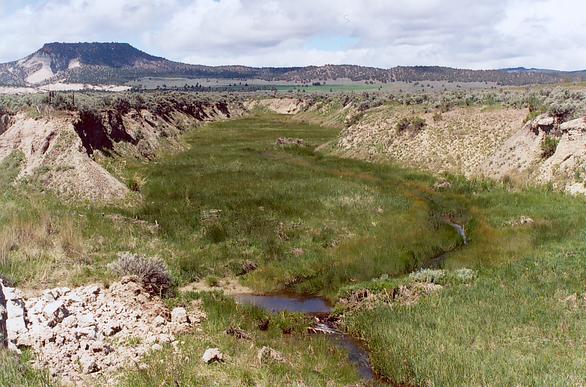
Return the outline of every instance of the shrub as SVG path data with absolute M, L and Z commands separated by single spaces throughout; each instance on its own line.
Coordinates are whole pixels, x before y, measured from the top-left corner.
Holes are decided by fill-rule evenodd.
M 405 117 L 400 120 L 399 121 L 396 126 L 398 132 L 402 132 L 408 129 L 417 132 L 421 131 L 426 125 L 426 120 L 420 117 L 416 116 L 409 118 Z
M 437 122 L 442 121 L 443 117 L 441 112 L 436 112 L 433 114 L 433 118 L 434 122 Z
M 562 122 L 568 119 L 576 111 L 576 107 L 569 102 L 564 103 L 556 103 L 551 106 L 548 111 L 551 115 L 557 118 Z
M 172 278 L 165 262 L 158 258 L 151 258 L 127 252 L 120 254 L 117 261 L 112 263 L 108 266 L 111 271 L 117 275 L 122 276 L 137 276 L 147 291 L 152 294 L 162 296 L 169 295 L 172 288 Z
M 474 270 L 466 268 L 461 268 L 463 269 L 458 269 L 453 272 L 451 276 L 456 282 L 458 282 L 466 284 L 470 283 L 477 277 L 477 273 Z
M 216 276 L 210 275 L 208 275 L 205 280 L 208 286 L 213 287 L 217 287 L 220 285 L 220 281 L 219 280 Z
M 434 283 L 438 284 L 443 280 L 447 273 L 443 270 L 423 269 L 416 272 L 411 273 L 409 276 L 410 279 L 416 282 L 430 283 Z
M 127 185 L 129 189 L 135 192 L 140 192 L 147 183 L 148 179 L 140 174 L 136 173 L 128 179 L 127 184 Z
M 402 132 L 408 129 L 410 125 L 410 121 L 409 118 L 405 117 L 404 116 L 396 125 L 396 127 L 397 131 Z
M 542 158 L 546 159 L 552 156 L 555 152 L 559 143 L 559 139 L 556 138 L 552 136 L 546 136 L 541 144 L 542 156 Z
M 131 110 L 131 104 L 127 98 L 123 97 L 117 97 L 113 104 L 113 109 L 115 110 L 122 115 L 126 114 L 127 113 Z

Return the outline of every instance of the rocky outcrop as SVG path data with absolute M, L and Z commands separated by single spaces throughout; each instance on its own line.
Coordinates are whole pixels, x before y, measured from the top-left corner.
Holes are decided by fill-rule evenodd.
M 116 371 L 140 363 L 142 356 L 151 351 L 161 350 L 167 344 L 176 346 L 176 334 L 194 330 L 205 316 L 196 303 L 189 308 L 176 308 L 170 311 L 159 297 L 151 296 L 136 277 L 127 277 L 107 289 L 98 285 L 85 286 L 76 289 L 60 288 L 47 290 L 39 296 L 25 299 L 17 289 L 4 287 L 0 293 L 6 298 L 8 315 L 6 321 L 8 345 L 12 348 L 32 348 L 37 356 L 35 366 L 48 369 L 52 375 L 67 383 L 88 384 L 98 375 L 103 375 L 102 379 L 114 384 Z
M 484 167 L 484 175 L 495 178 L 502 179 L 508 176 L 520 176 L 529 181 L 542 184 L 551 183 L 557 188 L 573 193 L 586 193 L 584 182 L 586 171 L 586 118 L 581 118 L 559 124 L 553 118 L 544 115 L 528 123 L 509 138 L 503 145 L 487 162 Z M 544 154 L 544 143 L 548 137 L 556 148 L 551 150 L 551 154 Z
M 0 112 L 0 135 L 6 131 L 7 131 L 9 127 L 13 124 L 14 120 L 13 116 L 9 114 L 1 114 Z
M 8 317 L 7 314 L 7 304 L 6 299 L 4 295 L 4 285 L 2 279 L 0 279 L 0 348 L 6 348 L 8 344 L 7 336 L 7 331 L 6 322 Z

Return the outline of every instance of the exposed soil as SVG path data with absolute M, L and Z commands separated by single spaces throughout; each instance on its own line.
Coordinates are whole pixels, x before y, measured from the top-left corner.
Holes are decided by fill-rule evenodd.
M 151 112 L 147 110 L 121 112 L 114 110 L 99 112 L 87 111 L 50 113 L 41 118 L 35 119 L 22 112 L 10 119 L 1 119 L 6 125 L 0 125 L 0 129 L 9 124 L 4 133 L 0 132 L 0 162 L 14 152 L 21 152 L 24 157 L 24 164 L 17 180 L 30 179 L 40 182 L 41 186 L 67 198 L 107 202 L 124 198 L 129 192 L 128 187 L 107 171 L 98 161 L 104 157 L 109 157 L 117 154 L 151 160 L 162 145 L 182 148 L 179 138 L 184 129 L 203 122 L 225 119 L 243 113 L 243 109 L 238 106 L 232 107 L 225 103 L 202 103 L 191 106 L 182 106 L 179 111 L 170 106 L 165 110 Z

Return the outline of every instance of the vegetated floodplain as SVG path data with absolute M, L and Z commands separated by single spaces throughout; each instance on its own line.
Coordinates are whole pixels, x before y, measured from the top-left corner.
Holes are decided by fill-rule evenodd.
M 241 279 L 259 292 L 319 293 L 330 297 L 345 287 L 381 288 L 381 283 L 417 269 L 431 258 L 461 246 L 461 240 L 445 220 L 464 225 L 471 243 L 447 256 L 446 268 L 468 267 L 478 271 L 478 278 L 470 284 L 454 284 L 412 306 L 383 306 L 346 313 L 346 327 L 365 341 L 372 354 L 375 367 L 382 376 L 396 382 L 420 384 L 516 384 L 585 383 L 580 365 L 584 359 L 584 309 L 581 303 L 585 270 L 579 262 L 584 250 L 584 200 L 538 188 L 519 191 L 501 184 L 450 177 L 451 189 L 433 190 L 434 178 L 390 165 L 378 165 L 330 157 L 314 151 L 314 146 L 334 138 L 334 130 L 297 123 L 283 116 L 260 116 L 213 124 L 194 131 L 187 138 L 190 150 L 143 167 L 149 181 L 144 191 L 145 205 L 134 215 L 159 223 L 165 236 L 181 247 L 173 262 L 183 281 L 192 281 L 212 271 L 217 275 L 232 275 L 243 261 L 253 260 L 260 268 Z M 280 136 L 303 138 L 308 147 L 278 147 L 274 141 Z M 514 221 L 526 215 L 535 222 L 520 226 Z
M 159 224 L 164 235 L 178 247 L 173 264 L 183 282 L 198 280 L 209 274 L 222 276 L 238 274 L 243 263 L 253 260 L 260 268 L 243 278 L 244 282 L 258 291 L 335 295 L 339 287 L 350 282 L 367 280 L 384 274 L 399 275 L 414 270 L 429 258 L 450 250 L 460 243 L 459 236 L 441 220 L 449 216 L 456 222 L 467 222 L 467 209 L 455 201 L 444 200 L 429 189 L 431 177 L 390 166 L 381 166 L 326 156 L 314 151 L 315 146 L 332 139 L 336 134 L 335 130 L 294 122 L 284 117 L 269 115 L 212 124 L 194 131 L 185 138 L 191 148 L 180 154 L 164 158 L 155 164 L 131 166 L 130 172 L 145 175 L 148 182 L 144 188 L 144 205 L 132 211 L 132 216 Z M 275 141 L 280 137 L 303 138 L 305 146 L 278 146 Z
M 4 163 L 2 209 L 0 220 L 0 270 L 14 282 L 25 285 L 78 284 L 93 280 L 110 281 L 111 275 L 105 267 L 121 250 L 161 256 L 168 262 L 178 285 L 209 278 L 235 277 L 258 292 L 319 294 L 331 299 L 364 288 L 373 293 L 391 290 L 405 281 L 406 275 L 446 252 L 445 269 L 467 267 L 478 271 L 474 281 L 448 284 L 440 291 L 420 299 L 416 305 L 382 304 L 350 310 L 338 305 L 346 329 L 364 341 L 371 353 L 374 367 L 381 376 L 398 383 L 449 385 L 584 384 L 585 306 L 583 300 L 586 269 L 582 263 L 586 225 L 584 200 L 538 188 L 520 190 L 498 183 L 447 176 L 450 185 L 434 189 L 435 177 L 388 164 L 373 164 L 329 156 L 315 147 L 335 139 L 337 130 L 296 122 L 288 117 L 262 113 L 248 118 L 215 123 L 192 130 L 184 139 L 189 149 L 146 163 L 127 159 L 120 173 L 128 179 L 139 176 L 142 201 L 106 206 L 91 203 L 65 204 L 41 192 L 33 176 L 23 188 L 11 187 L 18 155 Z M 188 384 L 223 382 L 259 383 L 304 381 L 313 385 L 333 381 L 340 384 L 356 383 L 358 376 L 340 348 L 333 348 L 325 338 L 308 338 L 304 333 L 309 321 L 297 315 L 283 314 L 272 316 L 269 331 L 261 332 L 254 327 L 269 316 L 256 308 L 239 305 L 226 296 L 193 294 L 169 300 L 171 304 L 184 304 L 201 297 L 209 318 L 203 327 L 208 341 L 186 335 L 182 346 L 185 356 L 174 356 L 171 348 L 148 358 L 149 369 L 131 372 L 124 380 L 130 385 L 158 385 L 162 382 Z M 254 348 L 223 333 L 231 325 L 253 332 L 255 342 L 280 350 L 291 360 L 288 365 L 249 367 L 256 354 Z M 199 358 L 204 348 L 218 345 L 232 360 L 222 368 L 203 366 Z M 469 242 L 466 246 L 447 221 L 465 226 Z M 33 385 L 42 377 L 13 365 L 7 378 L 20 372 L 29 375 Z M 305 145 L 276 145 L 280 137 L 302 138 Z M 252 261 L 258 269 L 244 275 L 242 268 Z M 533 223 L 517 224 L 520 217 L 531 217 Z

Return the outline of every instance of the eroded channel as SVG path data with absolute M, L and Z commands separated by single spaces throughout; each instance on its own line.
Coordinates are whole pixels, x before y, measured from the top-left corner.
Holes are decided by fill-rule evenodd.
M 254 305 L 271 313 L 276 313 L 285 311 L 295 313 L 303 313 L 315 317 L 317 322 L 313 329 L 317 333 L 326 335 L 331 338 L 333 343 L 347 351 L 349 360 L 354 364 L 361 377 L 366 380 L 373 380 L 377 377 L 371 365 L 368 352 L 363 348 L 351 337 L 338 330 L 336 326 L 329 322 L 327 318 L 332 311 L 332 307 L 323 299 L 318 297 L 298 297 L 286 295 L 247 295 L 235 295 L 236 301 L 242 304 Z

